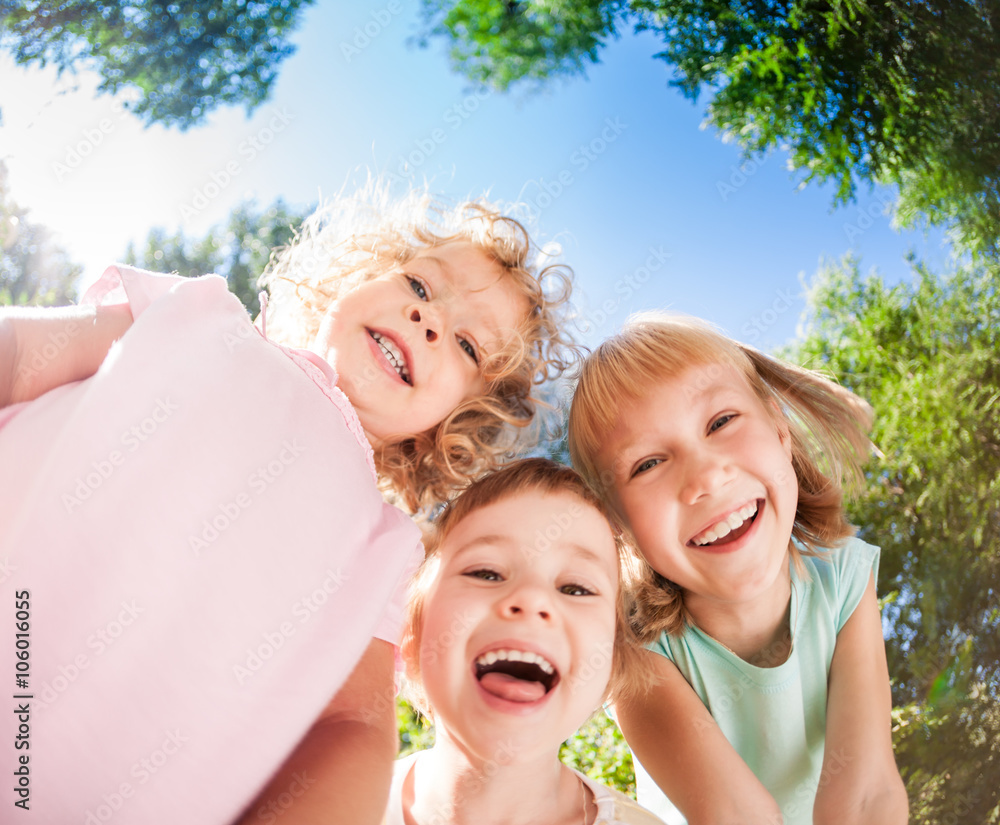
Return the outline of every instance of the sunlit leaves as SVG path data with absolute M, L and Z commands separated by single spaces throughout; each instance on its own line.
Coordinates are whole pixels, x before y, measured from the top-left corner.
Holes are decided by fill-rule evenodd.
M 59 70 L 96 69 L 102 79 L 99 91 L 113 93 L 127 91 L 128 107 L 147 124 L 158 123 L 186 128 L 202 121 L 207 113 L 222 105 L 243 104 L 249 112 L 265 100 L 282 60 L 293 51 L 285 40 L 295 24 L 300 8 L 313 0 L 286 0 L 248 3 L 243 0 L 214 0 L 208 3 L 193 0 L 117 2 L 16 2 L 0 0 L 0 46 L 10 50 L 18 63 L 54 64 Z
M 131 244 L 125 256 L 125 262 L 159 272 L 175 272 L 186 277 L 214 273 L 225 277 L 231 290 L 255 317 L 259 311 L 257 281 L 263 272 L 273 249 L 286 244 L 291 240 L 294 230 L 309 212 L 290 210 L 280 199 L 260 212 L 250 203 L 243 203 L 234 209 L 225 225 L 215 227 L 202 237 L 190 238 L 180 231 L 170 234 L 160 227 L 151 230 L 142 248 L 137 251 Z
M 548 0 L 544 2 L 517 2 L 513 0 L 470 0 L 456 3 L 444 0 L 424 0 L 427 35 L 446 35 L 451 41 L 450 56 L 453 64 L 473 80 L 498 89 L 507 89 L 512 83 L 544 79 L 554 74 L 582 72 L 586 64 L 597 62 L 600 48 L 607 37 L 616 35 L 616 17 L 628 4 L 622 0 L 607 0 L 581 3 L 576 0 Z
M 563 744 L 559 755 L 563 762 L 603 784 L 614 788 L 635 798 L 636 793 L 634 767 L 631 753 L 617 725 L 604 712 L 598 712 L 579 729 L 576 734 Z
M 424 0 L 428 33 L 446 37 L 454 64 L 471 79 L 503 90 L 523 80 L 535 83 L 556 75 L 577 74 L 599 60 L 600 49 L 626 25 L 656 33 L 664 46 L 655 56 L 673 67 L 672 83 L 691 99 L 710 91 L 709 120 L 722 131 L 734 136 L 750 156 L 785 147 L 802 179 L 833 183 L 838 203 L 852 199 L 859 186 L 877 182 L 899 187 L 897 218 L 903 226 L 927 222 L 948 227 L 961 247 L 981 255 L 1000 258 L 1000 6 L 995 3 L 943 0 L 840 0 L 828 4 L 805 0 L 634 0 L 630 2 L 461 0 Z
M 76 293 L 75 282 L 83 270 L 80 266 L 71 262 L 63 249 L 56 244 L 47 228 L 31 220 L 28 210 L 21 207 L 11 199 L 8 189 L 6 164 L 0 159 L 0 306 L 14 305 L 57 306 L 71 304 Z
M 890 286 L 876 276 L 862 276 L 852 259 L 823 270 L 815 279 L 809 301 L 812 315 L 808 335 L 793 354 L 802 363 L 827 370 L 871 402 L 876 412 L 874 439 L 884 456 L 869 462 L 867 493 L 849 507 L 863 538 L 883 548 L 878 588 L 889 595 L 883 610 L 893 687 L 896 754 L 911 798 L 911 822 L 938 823 L 953 821 L 982 825 L 1000 822 L 1000 427 L 1000 273 L 994 264 L 961 268 L 939 279 L 917 264 L 910 281 Z

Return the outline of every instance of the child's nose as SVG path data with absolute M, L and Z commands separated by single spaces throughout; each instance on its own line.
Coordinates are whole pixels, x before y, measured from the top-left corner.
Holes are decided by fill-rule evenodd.
M 431 343 L 435 342 L 438 338 L 438 334 L 431 323 L 430 315 L 426 309 L 422 315 L 418 308 L 413 308 L 410 314 L 410 320 L 417 324 L 423 324 L 425 328 L 425 336 L 427 341 Z
M 681 493 L 682 502 L 686 504 L 694 503 L 703 496 L 710 494 L 722 486 L 729 480 L 731 473 L 727 463 L 719 456 L 709 454 L 701 456 L 689 462 Z
M 551 619 L 551 606 L 549 601 L 538 588 L 524 587 L 512 593 L 502 601 L 500 608 L 502 615 L 506 618 L 526 618 L 536 615 L 545 620 Z

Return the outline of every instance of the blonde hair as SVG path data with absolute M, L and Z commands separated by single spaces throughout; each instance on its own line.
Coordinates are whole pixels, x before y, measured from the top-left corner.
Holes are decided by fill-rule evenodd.
M 401 647 L 407 662 L 407 697 L 426 715 L 431 715 L 420 685 L 419 654 L 425 599 L 439 569 L 441 545 L 453 529 L 472 513 L 507 498 L 527 492 L 542 494 L 568 493 L 577 497 L 604 517 L 614 538 L 618 556 L 618 598 L 616 602 L 616 625 L 611 675 L 605 696 L 621 697 L 646 688 L 651 682 L 652 676 L 632 627 L 631 615 L 634 608 L 631 595 L 631 583 L 637 572 L 633 566 L 634 553 L 625 549 L 623 532 L 616 516 L 573 469 L 544 458 L 527 458 L 512 463 L 477 480 L 444 508 L 425 538 L 427 552 L 423 563 L 411 582 L 407 615 Z
M 262 280 L 272 293 L 267 327 L 275 339 L 292 346 L 307 347 L 315 336 L 330 305 L 362 283 L 381 275 L 429 247 L 464 241 L 485 254 L 527 300 L 529 313 L 502 351 L 484 359 L 482 367 L 487 389 L 483 395 L 463 403 L 432 429 L 397 438 L 376 448 L 376 463 L 383 491 L 412 512 L 446 501 L 474 477 L 499 465 L 503 458 L 527 447 L 537 432 L 536 415 L 541 404 L 534 389 L 559 375 L 577 358 L 577 347 L 565 325 L 572 285 L 572 270 L 561 264 L 545 265 L 545 254 L 533 244 L 525 227 L 484 199 L 468 201 L 450 208 L 433 200 L 425 190 L 410 189 L 403 197 L 392 197 L 386 184 L 372 180 L 356 194 L 337 198 L 317 210 L 302 226 L 292 244 L 275 254 Z
M 649 388 L 694 366 L 727 365 L 736 369 L 777 424 L 781 419 L 790 432 L 793 468 L 798 482 L 798 501 L 789 549 L 793 561 L 801 572 L 801 554 L 818 555 L 854 533 L 843 510 L 843 494 L 860 486 L 863 476 L 861 467 L 873 447 L 867 435 L 872 423 L 872 409 L 862 399 L 820 374 L 771 357 L 735 341 L 698 319 L 661 313 L 645 313 L 631 318 L 621 332 L 601 344 L 584 362 L 570 410 L 568 443 L 573 464 L 601 496 L 608 500 L 614 474 L 602 447 L 621 418 L 621 403 L 642 398 Z M 640 579 L 636 587 L 638 633 L 644 642 L 652 641 L 663 632 L 680 633 L 687 621 L 682 590 L 642 560 Z

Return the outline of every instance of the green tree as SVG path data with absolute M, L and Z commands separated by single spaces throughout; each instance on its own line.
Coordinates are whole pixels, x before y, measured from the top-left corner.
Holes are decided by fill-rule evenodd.
M 899 187 L 898 217 L 904 226 L 927 222 L 949 227 L 962 247 L 983 255 L 1000 256 L 1000 11 L 997 2 L 882 0 L 602 0 L 509 1 L 505 0 L 424 0 L 425 36 L 442 36 L 450 42 L 450 56 L 457 69 L 474 81 L 502 89 L 524 80 L 538 82 L 555 75 L 580 73 L 598 60 L 601 48 L 626 27 L 654 32 L 664 46 L 655 56 L 674 68 L 673 84 L 693 100 L 706 88 L 713 96 L 708 108 L 710 122 L 739 141 L 750 157 L 786 146 L 792 163 L 809 180 L 834 182 L 837 202 L 850 200 L 861 182 L 878 182 Z
M 994 265 L 960 268 L 940 280 L 916 264 L 912 281 L 889 287 L 877 275 L 862 276 L 851 259 L 821 271 L 810 293 L 811 327 L 794 354 L 799 363 L 827 370 L 872 403 L 876 414 L 874 440 L 883 454 L 869 464 L 867 491 L 849 510 L 862 538 L 883 548 L 879 580 L 893 689 L 896 756 L 911 796 L 911 823 L 994 825 L 1000 821 L 1000 431 L 1000 272 Z
M 575 734 L 562 745 L 559 756 L 564 763 L 603 784 L 616 789 L 636 799 L 635 776 L 632 755 L 618 726 L 604 712 L 600 711 L 592 716 Z
M 631 753 L 617 725 L 601 711 L 593 715 L 576 733 L 560 747 L 560 760 L 599 782 L 629 795 L 634 799 L 636 795 L 634 770 Z M 404 699 L 399 698 L 396 707 L 399 736 L 399 756 L 405 756 L 413 752 L 432 747 L 434 743 L 434 733 L 432 723 Z
M 76 294 L 75 282 L 82 271 L 81 265 L 71 263 L 65 251 L 54 242 L 47 228 L 30 220 L 28 210 L 18 206 L 9 196 L 7 165 L 0 159 L 0 306 L 60 306 L 72 303 Z
M 266 99 L 280 62 L 294 50 L 285 40 L 295 25 L 300 8 L 313 0 L 277 0 L 250 2 L 243 0 L 189 0 L 118 2 L 19 2 L 0 0 L 0 47 L 8 49 L 19 64 L 55 65 L 59 71 L 94 68 L 102 78 L 99 91 L 113 94 L 128 89 L 138 94 L 127 106 L 145 122 L 177 126 L 184 129 L 199 122 L 219 105 L 244 104 L 249 112 Z
M 181 230 L 171 234 L 161 228 L 151 230 L 140 252 L 130 243 L 125 256 L 126 263 L 161 272 L 175 272 L 188 278 L 212 272 L 225 277 L 231 290 L 255 317 L 259 310 L 257 281 L 264 270 L 273 249 L 287 244 L 293 236 L 296 227 L 312 210 L 301 212 L 289 209 L 279 198 L 274 204 L 258 212 L 251 203 L 243 203 L 233 210 L 225 224 L 212 229 L 202 238 L 187 238 Z
M 396 702 L 397 727 L 399 735 L 399 756 L 402 757 L 414 752 L 427 749 L 434 745 L 434 731 L 432 723 L 412 705 L 406 699 L 399 697 Z

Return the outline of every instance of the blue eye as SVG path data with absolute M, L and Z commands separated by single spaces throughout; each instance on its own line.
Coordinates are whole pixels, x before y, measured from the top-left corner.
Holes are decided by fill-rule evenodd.
M 725 414 L 714 420 L 709 427 L 709 433 L 714 432 L 726 425 L 731 420 L 736 417 L 734 414 Z
M 413 292 L 420 300 L 425 301 L 429 300 L 426 288 L 422 282 L 411 276 L 406 276 L 409 284 Z
M 479 364 L 479 358 L 473 345 L 466 339 L 460 337 L 459 342 L 460 347 L 464 350 L 477 365 Z

